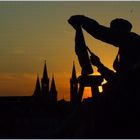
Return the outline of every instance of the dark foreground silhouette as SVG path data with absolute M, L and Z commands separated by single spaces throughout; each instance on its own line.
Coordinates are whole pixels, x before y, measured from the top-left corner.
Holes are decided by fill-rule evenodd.
M 139 94 L 134 96 L 134 94 L 132 97 L 132 93 L 129 89 L 124 92 L 120 91 L 120 93 L 113 92 L 108 95 L 99 96 L 94 102 L 92 98 L 85 99 L 82 103 L 77 105 L 73 107 L 70 103 L 63 100 L 59 101 L 56 105 L 51 105 L 42 100 L 38 101 L 32 97 L 13 97 L 13 99 L 9 98 L 1 98 L 0 105 L 0 138 L 140 138 L 140 109 L 139 98 L 140 100 Z

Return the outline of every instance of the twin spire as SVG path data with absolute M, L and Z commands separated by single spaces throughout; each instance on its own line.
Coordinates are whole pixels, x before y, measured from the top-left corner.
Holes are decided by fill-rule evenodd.
M 72 73 L 72 77 L 70 78 L 74 79 L 77 79 L 75 66 L 75 63 L 73 61 L 73 66 Z
M 46 63 L 46 61 L 45 59 L 44 68 L 42 80 L 45 81 L 49 80 L 48 75 Z M 51 89 L 49 90 L 52 90 L 56 91 L 56 87 L 54 79 L 54 74 L 52 77 Z
M 55 91 L 56 93 L 56 90 L 57 92 L 56 87 L 54 79 L 54 75 L 52 78 L 52 81 L 50 91 Z
M 35 96 L 39 95 L 37 94 L 41 92 L 41 88 L 39 78 L 38 74 L 37 77 L 36 84 L 34 94 Z
M 45 60 L 43 73 L 43 77 L 41 78 L 45 81 L 48 80 L 48 75 L 47 71 L 46 60 Z
M 49 79 L 47 70 L 46 61 L 47 60 L 45 60 L 43 72 L 43 75 L 41 79 L 41 83 L 40 85 L 39 75 L 37 75 L 37 77 L 35 89 L 34 94 L 33 96 L 38 97 L 44 97 L 41 99 L 44 99 L 48 101 L 46 102 L 52 103 L 56 103 L 57 101 L 57 92 L 54 78 L 54 74 L 52 77 L 51 85 L 49 89 Z M 70 80 L 70 100 L 72 103 L 75 102 L 78 90 L 77 76 L 76 75 L 75 63 L 73 62 L 72 74 Z
M 76 74 L 75 63 L 73 62 L 72 74 L 70 80 L 70 100 L 73 105 L 75 103 L 77 99 L 78 87 L 77 77 Z
M 39 96 L 45 98 L 47 98 L 48 101 L 51 102 L 49 101 L 57 102 L 57 92 L 55 82 L 54 77 L 53 75 L 51 85 L 49 90 L 49 79 L 47 70 L 46 61 L 46 59 L 44 65 L 43 75 L 41 79 L 41 85 L 40 83 L 38 74 L 37 77 L 36 84 L 34 94 L 34 96 Z

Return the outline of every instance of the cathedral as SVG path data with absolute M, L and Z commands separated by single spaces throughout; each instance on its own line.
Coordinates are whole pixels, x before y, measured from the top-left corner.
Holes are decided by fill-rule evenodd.
M 72 74 L 70 80 L 70 101 L 72 104 L 76 102 L 78 91 L 78 83 L 77 79 L 75 65 L 73 61 L 73 63 Z
M 52 79 L 51 84 L 49 87 L 50 80 L 48 76 L 47 68 L 46 63 L 46 62 L 45 60 L 43 74 L 41 80 L 41 81 L 40 83 L 39 75 L 37 75 L 37 78 L 34 92 L 33 97 L 40 99 L 42 98 L 42 99 L 51 104 L 52 103 L 57 103 L 57 93 L 54 77 L 53 75 Z M 70 102 L 73 103 L 76 101 L 78 89 L 78 84 L 77 79 L 75 65 L 73 61 L 72 75 L 71 73 L 70 84 Z
M 49 80 L 47 69 L 46 62 L 45 60 L 44 66 L 43 75 L 41 79 L 41 84 L 40 82 L 38 74 L 37 77 L 36 84 L 34 92 L 33 97 L 40 99 L 46 100 L 46 102 L 51 104 L 52 102 L 53 104 L 57 103 L 57 92 L 55 82 L 54 77 L 52 77 L 51 85 L 49 88 L 50 78 Z
M 36 103 L 43 103 L 47 104 L 54 105 L 58 104 L 58 93 L 56 87 L 54 76 L 52 76 L 51 84 L 50 81 L 50 77 L 49 79 L 48 74 L 46 62 L 45 60 L 44 65 L 42 76 L 40 79 L 38 74 L 37 77 L 34 91 L 32 96 L 11 96 L 7 97 L 7 96 L 0 97 L 0 101 L 7 102 L 5 101 L 20 102 L 29 101 Z M 76 70 L 74 62 L 73 61 L 73 65 L 70 80 L 70 101 L 65 101 L 64 99 L 60 100 L 60 102 L 62 101 L 72 104 L 70 105 L 75 105 L 75 102 L 76 104 L 78 100 L 79 102 L 79 94 L 81 90 L 80 91 L 81 84 L 79 78 L 81 76 L 77 77 L 76 72 Z M 97 89 L 98 87 L 99 79 L 96 79 L 99 77 L 95 76 L 94 77 L 89 76 L 89 77 L 94 78 L 94 81 L 90 81 L 93 83 L 93 87 L 94 93 L 99 92 L 98 90 L 98 88 L 96 92 L 96 87 Z M 81 94 L 82 96 L 84 91 L 82 89 L 82 94 Z M 81 88 L 84 89 L 84 87 Z M 80 101 L 81 103 L 81 100 Z

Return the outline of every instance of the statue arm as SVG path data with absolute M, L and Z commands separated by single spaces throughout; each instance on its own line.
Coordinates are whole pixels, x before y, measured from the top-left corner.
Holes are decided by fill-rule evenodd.
M 114 79 L 115 75 L 115 72 L 106 67 L 102 64 L 101 64 L 99 65 L 98 66 L 98 72 L 102 74 L 101 75 L 108 81 L 112 81 L 110 80 Z
M 108 81 L 112 81 L 110 80 L 114 79 L 115 74 L 114 71 L 111 70 L 103 65 L 100 60 L 98 56 L 97 56 L 88 49 L 90 48 L 87 48 L 91 55 L 90 58 L 92 64 L 98 68 L 98 72 L 102 74 L 101 75 Z
M 122 38 L 118 32 L 115 32 L 113 31 L 109 28 L 101 25 L 96 21 L 92 19 L 82 15 L 75 15 L 77 16 L 72 16 L 68 21 L 75 29 L 80 26 L 85 30 L 91 35 L 95 38 L 104 42 L 117 46 Z

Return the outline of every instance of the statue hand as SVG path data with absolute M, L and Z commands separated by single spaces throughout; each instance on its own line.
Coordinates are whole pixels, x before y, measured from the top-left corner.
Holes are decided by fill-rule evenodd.
M 68 23 L 72 25 L 74 29 L 75 28 L 76 29 L 81 26 L 81 21 L 83 20 L 84 16 L 82 15 L 74 15 L 76 16 L 71 16 L 69 20 L 68 19 Z
M 101 63 L 99 57 L 92 53 L 90 57 L 91 62 L 94 66 L 98 66 L 97 67 L 101 65 Z

